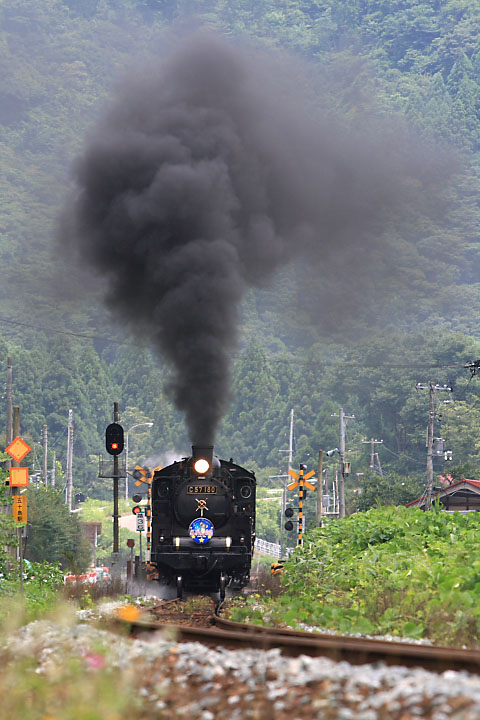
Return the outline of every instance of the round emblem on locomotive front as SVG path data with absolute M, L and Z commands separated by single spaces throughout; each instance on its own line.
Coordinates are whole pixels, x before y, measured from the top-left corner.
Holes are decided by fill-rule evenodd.
M 189 527 L 189 535 L 194 541 L 200 544 L 204 544 L 210 541 L 214 533 L 214 525 L 208 518 L 198 517 L 192 521 Z

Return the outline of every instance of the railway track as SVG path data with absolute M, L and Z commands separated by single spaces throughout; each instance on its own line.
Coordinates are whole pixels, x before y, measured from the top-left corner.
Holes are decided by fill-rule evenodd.
M 345 661 L 355 665 L 380 663 L 413 667 L 421 667 L 436 672 L 448 670 L 466 670 L 480 675 L 480 651 L 414 644 L 344 636 L 340 636 L 238 623 L 226 619 L 214 612 L 214 602 L 193 613 L 185 612 L 180 601 L 167 601 L 154 607 L 137 619 L 117 617 L 115 623 L 128 628 L 129 633 L 134 637 L 160 631 L 167 631 L 179 642 L 198 642 L 211 647 L 221 646 L 230 649 L 254 649 L 268 650 L 277 647 L 284 655 L 293 657 L 302 655 L 327 657 L 335 661 Z

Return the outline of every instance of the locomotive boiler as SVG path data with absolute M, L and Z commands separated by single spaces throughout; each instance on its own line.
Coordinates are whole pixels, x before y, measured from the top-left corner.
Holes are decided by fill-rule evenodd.
M 176 585 L 178 598 L 182 596 L 183 589 L 218 592 L 223 599 L 227 586 L 238 589 L 248 584 L 255 536 L 255 514 L 256 480 L 254 474 L 234 463 L 232 459 L 225 461 L 213 455 L 213 446 L 193 446 L 192 455 L 154 472 L 152 484 L 152 526 L 150 562 L 156 567 L 160 581 Z

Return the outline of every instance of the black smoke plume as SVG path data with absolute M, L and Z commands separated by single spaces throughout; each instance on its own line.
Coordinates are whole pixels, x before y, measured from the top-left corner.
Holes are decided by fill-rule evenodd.
M 76 190 L 62 217 L 61 242 L 74 245 L 82 259 L 107 279 L 107 300 L 111 307 L 148 335 L 174 368 L 174 397 L 178 408 L 185 412 L 192 443 L 214 443 L 215 431 L 229 401 L 230 357 L 236 344 L 239 304 L 249 286 L 263 283 L 281 266 L 296 256 L 317 258 L 328 271 L 328 258 L 352 249 L 361 261 L 377 244 L 382 229 L 408 198 L 417 193 L 425 179 L 422 153 L 397 148 L 392 133 L 354 133 L 321 111 L 322 102 L 300 90 L 304 79 L 282 61 L 272 62 L 211 36 L 196 35 L 166 59 L 160 59 L 125 81 L 90 135 L 75 168 Z

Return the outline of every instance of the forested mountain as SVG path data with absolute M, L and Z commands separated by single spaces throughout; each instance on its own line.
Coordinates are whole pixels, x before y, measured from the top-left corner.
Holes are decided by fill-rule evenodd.
M 480 343 L 458 334 L 415 334 L 372 337 L 339 357 L 325 362 L 317 347 L 295 359 L 290 355 L 269 355 L 257 344 L 250 345 L 235 362 L 232 407 L 222 426 L 216 448 L 220 455 L 257 468 L 263 483 L 268 476 L 285 472 L 291 408 L 295 410 L 295 460 L 316 468 L 318 450 L 338 447 L 338 410 L 342 407 L 356 418 L 348 422 L 347 455 L 356 473 L 367 472 L 370 460 L 370 437 L 384 440 L 378 449 L 384 470 L 422 479 L 425 466 L 425 432 L 428 416 L 428 393 L 416 389 L 417 382 L 447 384 L 455 391 L 437 400 L 455 400 L 438 408 L 436 432 L 445 438 L 447 447 L 453 451 L 453 463 L 447 464 L 440 457 L 434 461 L 437 473 L 466 471 L 480 478 L 480 444 L 478 440 L 480 423 L 480 381 L 462 366 L 471 359 L 480 357 Z M 98 498 L 109 494 L 110 484 L 97 478 L 98 454 L 104 451 L 104 429 L 111 419 L 112 401 L 118 399 L 125 430 L 139 423 L 154 422 L 154 427 L 139 427 L 130 435 L 130 464 L 146 460 L 162 464 L 189 452 L 189 441 L 181 415 L 174 409 L 165 389 L 167 376 L 150 352 L 135 347 L 120 349 L 113 364 L 103 359 L 87 341 L 63 339 L 28 350 L 8 343 L 14 365 L 14 401 L 21 406 L 23 435 L 33 442 L 33 470 L 39 473 L 42 461 L 41 428 L 47 422 L 50 440 L 50 464 L 54 450 L 65 468 L 66 429 L 69 408 L 74 410 L 75 440 L 75 486 Z M 7 354 L 7 343 L 1 342 L 0 352 Z M 358 482 L 355 473 L 350 480 L 353 487 Z M 0 411 L 5 418 L 5 398 Z M 62 476 L 57 474 L 57 484 L 62 485 Z M 334 468 L 335 456 L 329 464 Z
M 84 281 L 61 256 L 54 238 L 72 162 L 120 76 L 141 58 L 159 52 L 193 26 L 203 26 L 235 42 L 251 42 L 257 47 L 282 49 L 303 60 L 304 81 L 316 92 L 315 112 L 340 114 L 347 127 L 376 126 L 391 118 L 402 137 L 423 143 L 425 162 L 453 147 L 457 163 L 454 177 L 440 160 L 438 184 L 442 207 L 396 219 L 381 239 L 382 252 L 363 258 L 361 249 L 335 256 L 329 270 L 297 263 L 279 273 L 270 287 L 250 291 L 242 307 L 242 346 L 235 356 L 231 407 L 218 440 L 219 452 L 242 463 L 254 462 L 268 474 L 284 470 L 289 411 L 295 407 L 297 461 L 316 457 L 319 448 L 338 445 L 338 429 L 331 415 L 342 406 L 357 418 L 349 424 L 348 446 L 358 473 L 368 467 L 368 446 L 361 441 L 374 436 L 383 438 L 382 461 L 387 469 L 422 476 L 428 399 L 415 390 L 415 381 L 455 382 L 456 406 L 446 406 L 441 431 L 454 451 L 454 462 L 479 468 L 477 378 L 471 381 L 462 364 L 478 356 L 480 333 L 480 246 L 478 242 L 480 182 L 480 16 L 476 2 L 456 0 L 370 2 L 346 0 L 38 0 L 0 1 L 0 184 L 1 334 L 0 357 L 14 356 L 15 400 L 22 407 L 22 427 L 36 443 L 46 422 L 62 460 L 68 408 L 75 409 L 75 466 L 79 486 L 101 495 L 93 455 L 102 449 L 102 434 L 114 399 L 118 399 L 128 427 L 145 419 L 156 422 L 152 430 L 140 429 L 131 440 L 142 456 L 187 452 L 189 442 L 182 419 L 167 397 L 168 371 L 150 352 L 149 338 L 135 338 L 103 309 L 99 280 Z

